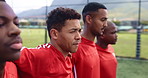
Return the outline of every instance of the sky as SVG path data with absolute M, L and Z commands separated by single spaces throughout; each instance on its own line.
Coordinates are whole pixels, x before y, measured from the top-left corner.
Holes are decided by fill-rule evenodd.
M 6 0 L 6 1 L 13 9 L 16 14 L 17 14 L 23 11 L 31 9 L 37 9 L 47 5 L 48 6 L 50 6 L 52 4 L 53 0 Z

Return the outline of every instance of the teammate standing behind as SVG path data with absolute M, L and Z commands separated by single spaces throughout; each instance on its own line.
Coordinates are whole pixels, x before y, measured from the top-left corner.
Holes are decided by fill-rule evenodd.
M 76 78 L 100 78 L 100 60 L 98 56 L 98 54 L 95 43 L 94 44 L 94 40 L 97 35 L 101 35 L 102 34 L 102 30 L 107 26 L 107 17 L 108 19 L 107 14 L 108 16 L 107 8 L 102 4 L 95 2 L 90 2 L 92 3 L 88 3 L 84 8 L 82 12 L 84 24 L 84 28 L 81 37 L 82 35 L 82 40 L 78 48 L 78 51 L 77 52 L 73 54 L 73 62 L 75 66 L 76 72 L 75 71 Z
M 20 59 L 19 60 L 15 62 L 18 67 L 20 78 L 74 78 L 72 70 L 71 56 L 71 52 L 72 53 L 76 52 L 79 44 L 81 40 L 80 32 L 81 30 L 80 21 L 81 15 L 74 10 L 69 8 L 64 8 L 60 7 L 51 11 L 48 15 L 47 23 L 47 27 L 50 39 L 50 43 L 43 45 L 41 47 L 29 49 L 25 48 L 22 50 Z
M 20 50 L 22 47 L 22 40 L 20 36 L 21 31 L 20 30 L 18 27 L 19 25 L 18 18 L 15 14 L 12 9 L 5 1 L 6 0 L 0 0 L 0 78 L 18 78 L 17 69 L 14 63 L 10 62 L 16 60 L 20 57 Z
M 115 56 L 113 46 L 112 48 L 111 44 L 115 44 L 117 40 L 117 30 L 116 25 L 112 22 L 108 21 L 107 23 L 108 25 L 105 29 L 103 35 L 99 36 L 97 36 L 97 40 L 96 44 L 100 59 L 100 73 L 101 71 L 100 76 L 100 78 L 116 78 L 116 71 L 117 65 L 117 61 Z

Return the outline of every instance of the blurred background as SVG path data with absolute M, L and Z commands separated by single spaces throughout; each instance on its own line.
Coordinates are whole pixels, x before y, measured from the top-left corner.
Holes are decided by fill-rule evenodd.
M 117 78 L 148 78 L 148 70 L 147 72 L 148 66 L 148 60 L 147 62 L 148 56 L 148 6 L 148 0 L 6 0 L 9 5 L 14 9 L 15 13 L 19 16 L 20 20 L 20 27 L 22 31 L 21 35 L 23 39 L 23 42 L 24 46 L 31 48 L 45 43 L 50 42 L 47 32 L 46 27 L 46 22 L 45 24 L 47 14 L 52 10 L 57 7 L 63 7 L 72 8 L 76 10 L 81 14 L 81 12 L 85 4 L 89 2 L 97 2 L 102 3 L 108 8 L 109 14 L 109 20 L 114 22 L 117 26 L 118 30 L 118 40 L 116 45 L 113 45 L 116 55 L 118 59 L 118 67 Z M 83 23 L 81 19 L 81 24 L 83 29 Z

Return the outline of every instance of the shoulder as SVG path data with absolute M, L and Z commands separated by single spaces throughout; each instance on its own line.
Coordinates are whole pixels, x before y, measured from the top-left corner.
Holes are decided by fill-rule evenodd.
M 110 53 L 114 53 L 114 49 L 112 45 L 109 44 L 108 46 L 108 50 Z
M 38 53 L 42 52 L 40 53 L 44 52 L 48 52 L 48 50 L 52 50 L 51 45 L 49 44 L 42 44 L 44 45 L 40 45 L 35 48 L 29 48 L 23 47 L 21 50 L 21 52 L 27 52 L 35 54 L 33 53 Z
M 33 53 L 44 52 L 44 51 L 47 52 L 45 51 L 50 50 L 50 48 L 27 48 L 23 47 L 21 51 L 22 52 L 28 52 Z
M 17 69 L 14 63 L 12 62 L 6 62 L 5 71 L 5 77 L 10 78 L 18 78 Z
M 81 43 L 78 48 L 77 52 L 72 54 L 73 57 L 76 58 L 81 57 L 81 58 L 85 56 L 96 55 L 97 55 L 97 52 L 98 54 L 95 44 L 94 46 L 83 43 Z
M 33 58 L 35 59 L 38 58 L 42 58 L 46 56 L 49 56 L 50 58 L 50 54 L 52 57 L 52 53 L 53 51 L 52 47 L 48 46 L 44 47 L 37 46 L 39 47 L 33 48 L 27 48 L 23 47 L 21 51 L 21 58 L 27 58 L 25 57 L 30 58 L 34 59 Z
M 8 69 L 9 67 L 13 67 L 9 69 L 13 69 L 16 69 L 16 65 L 12 62 L 6 62 L 6 64 L 5 68 L 7 68 Z
M 53 49 L 49 47 L 50 48 L 24 48 L 26 47 L 22 48 L 21 53 L 19 60 L 14 61 L 15 64 L 20 65 L 26 64 L 27 65 L 36 64 L 36 63 L 41 61 L 44 62 L 46 57 L 46 59 L 49 58 L 53 57 Z

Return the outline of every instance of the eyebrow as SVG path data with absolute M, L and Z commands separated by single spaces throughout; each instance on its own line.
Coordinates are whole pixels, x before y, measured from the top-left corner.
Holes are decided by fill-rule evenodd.
M 8 18 L 4 16 L 0 16 L 0 19 L 8 20 Z M 18 19 L 18 17 L 16 15 L 13 20 Z
M 105 17 L 103 17 L 101 18 L 107 20 L 109 18 Z
M 0 19 L 2 19 L 6 20 L 7 18 L 4 16 L 0 16 Z
M 17 19 L 19 18 L 16 16 L 15 16 L 14 20 Z
M 81 29 L 77 28 L 71 28 L 70 31 L 72 30 L 76 30 L 74 31 L 78 30 L 78 31 L 82 29 L 80 28 Z

